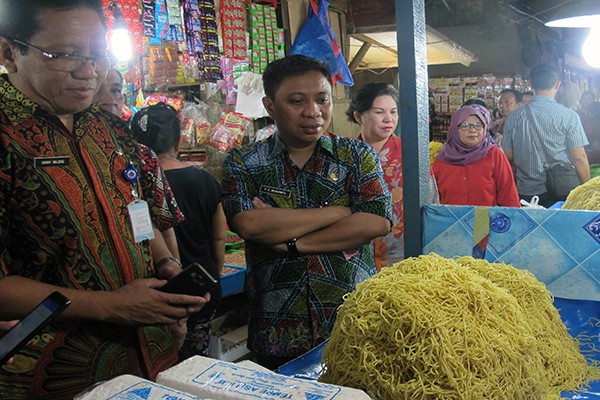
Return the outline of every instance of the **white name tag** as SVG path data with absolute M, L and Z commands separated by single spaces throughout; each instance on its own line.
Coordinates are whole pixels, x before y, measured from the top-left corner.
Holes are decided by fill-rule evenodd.
M 154 233 L 150 216 L 148 204 L 142 200 L 136 200 L 128 205 L 128 209 L 129 215 L 134 237 L 134 241 L 138 243 L 144 240 L 154 239 Z
M 70 163 L 70 156 L 59 156 L 55 157 L 34 157 L 34 166 L 37 168 L 51 167 L 55 166 L 59 167 L 68 166 Z

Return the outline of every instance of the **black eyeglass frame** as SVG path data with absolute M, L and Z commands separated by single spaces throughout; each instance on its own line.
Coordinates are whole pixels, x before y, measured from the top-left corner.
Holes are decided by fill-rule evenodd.
M 115 65 L 115 59 L 108 52 L 101 56 L 84 56 L 66 53 L 48 51 L 26 42 L 13 38 L 12 41 L 18 44 L 38 51 L 48 60 L 52 60 L 56 61 L 61 59 L 66 60 L 79 60 L 81 61 L 76 68 L 59 69 L 55 69 L 56 71 L 69 72 L 73 72 L 84 67 L 87 63 L 91 61 L 95 71 L 98 72 L 105 72 Z M 108 63 L 106 67 L 98 70 L 97 61 L 102 58 L 106 59 Z
M 485 125 L 480 123 L 462 123 L 458 125 L 458 128 L 462 130 L 469 130 L 472 128 L 478 131 L 480 130 L 484 130 L 485 129 Z

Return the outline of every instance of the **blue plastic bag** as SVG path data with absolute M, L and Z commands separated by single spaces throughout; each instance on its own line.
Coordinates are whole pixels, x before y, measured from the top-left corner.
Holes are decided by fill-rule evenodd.
M 330 70 L 333 83 L 338 82 L 348 86 L 353 86 L 354 82 L 340 48 L 335 39 L 335 37 L 327 18 L 327 12 L 329 4 L 329 0 L 322 0 L 317 4 L 315 0 L 310 0 L 307 19 L 301 28 L 293 44 L 290 54 L 299 54 L 318 59 L 326 63 Z

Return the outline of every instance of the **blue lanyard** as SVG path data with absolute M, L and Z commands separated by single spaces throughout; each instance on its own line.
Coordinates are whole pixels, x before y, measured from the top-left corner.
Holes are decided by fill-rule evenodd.
M 132 188 L 132 193 L 135 201 L 139 200 L 139 193 L 137 188 L 139 184 L 139 174 L 137 169 L 131 160 L 128 164 L 123 173 L 124 179 L 131 184 Z

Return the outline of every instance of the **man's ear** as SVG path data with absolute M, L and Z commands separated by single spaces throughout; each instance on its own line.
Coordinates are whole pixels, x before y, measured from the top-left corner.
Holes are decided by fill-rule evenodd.
M 272 99 L 266 96 L 262 98 L 262 102 L 265 109 L 269 115 L 270 118 L 275 119 L 273 115 L 274 115 L 274 104 Z
M 2 65 L 11 73 L 17 72 L 16 64 L 14 58 L 14 54 L 17 50 L 10 40 L 4 37 L 0 37 L 0 65 Z

